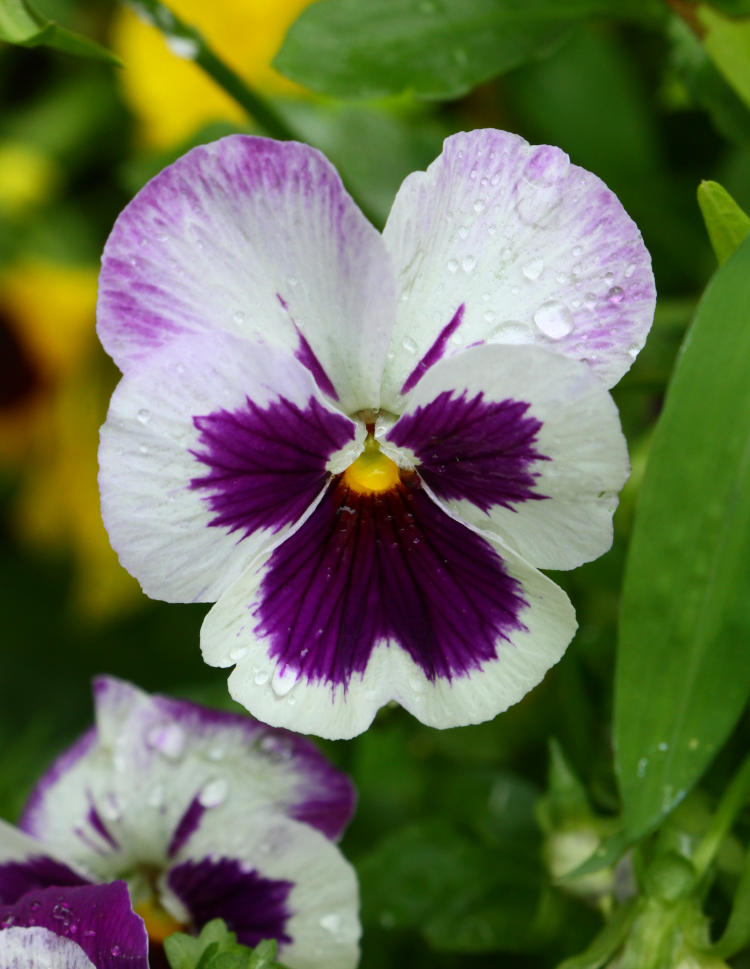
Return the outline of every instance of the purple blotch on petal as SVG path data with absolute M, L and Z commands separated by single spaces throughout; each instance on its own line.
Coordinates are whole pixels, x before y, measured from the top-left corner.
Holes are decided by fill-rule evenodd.
M 285 929 L 291 913 L 287 906 L 288 896 L 295 883 L 288 881 L 265 878 L 254 870 L 244 868 L 237 860 L 207 858 L 198 862 L 190 861 L 176 866 L 169 871 L 167 878 L 169 886 L 182 901 L 190 912 L 194 929 L 199 930 L 208 922 L 215 918 L 222 918 L 243 944 L 253 946 L 264 939 L 277 939 L 281 944 L 293 941 Z
M 402 416 L 387 434 L 387 439 L 397 446 L 410 448 L 418 459 L 418 473 L 436 496 L 442 499 L 466 499 L 485 512 L 495 505 L 514 510 L 514 504 L 530 500 L 541 500 L 547 497 L 532 490 L 539 473 L 532 470 L 536 462 L 550 460 L 534 447 L 543 422 L 527 414 L 530 404 L 519 400 L 485 401 L 482 392 L 468 400 L 465 392 L 455 398 L 452 391 L 444 391 L 428 404 Z
M 271 555 L 261 587 L 256 632 L 270 640 L 270 653 L 284 668 L 290 667 L 311 681 L 346 685 L 354 673 L 364 673 L 374 646 L 384 640 L 405 650 L 430 680 L 465 675 L 497 657 L 497 644 L 524 627 L 519 615 L 526 604 L 519 582 L 509 575 L 501 558 L 483 538 L 442 511 L 413 474 L 395 488 L 378 494 L 354 492 L 338 478 L 306 522 Z
M 128 890 L 125 882 L 120 881 L 105 885 L 86 885 L 75 887 L 52 887 L 27 893 L 16 905 L 0 905 L 0 928 L 16 925 L 20 927 L 38 926 L 71 939 L 80 946 L 97 969 L 148 969 L 148 940 L 143 920 L 132 911 Z
M 66 865 L 40 853 L 23 861 L 6 862 L 0 865 L 0 903 L 10 905 L 32 890 L 44 889 L 50 886 L 79 886 L 89 884 L 86 879 L 80 876 Z
M 227 528 L 229 532 L 241 531 L 243 539 L 261 527 L 276 532 L 286 525 L 296 522 L 315 500 L 327 480 L 326 463 L 328 458 L 355 437 L 350 419 L 328 410 L 313 397 L 304 410 L 284 397 L 280 398 L 262 408 L 247 397 L 245 405 L 231 412 L 224 410 L 193 418 L 193 423 L 200 432 L 199 443 L 203 449 L 190 452 L 210 469 L 209 474 L 191 479 L 190 488 L 208 491 L 206 499 L 215 516 L 208 524 Z
M 191 802 L 177 824 L 167 850 L 167 855 L 170 859 L 180 850 L 198 828 L 201 819 L 206 809 L 197 795 Z
M 434 342 L 409 375 L 401 388 L 401 393 L 406 394 L 414 388 L 427 370 L 442 358 L 448 340 L 461 324 L 465 309 L 465 304 L 461 303 L 450 321 L 442 330 Z

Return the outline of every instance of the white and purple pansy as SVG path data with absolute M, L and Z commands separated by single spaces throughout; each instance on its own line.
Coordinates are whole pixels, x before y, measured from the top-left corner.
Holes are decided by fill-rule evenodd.
M 294 969 L 325 965 L 350 969 L 358 959 L 358 892 L 355 874 L 331 839 L 339 835 L 353 810 L 353 791 L 347 778 L 332 767 L 306 739 L 235 714 L 213 711 L 190 703 L 145 694 L 129 684 L 105 677 L 95 683 L 96 725 L 55 762 L 33 790 L 17 829 L 0 822 L 0 904 L 14 904 L 32 890 L 125 880 L 136 912 L 144 918 L 152 945 L 177 930 L 195 931 L 214 918 L 223 918 L 242 943 L 253 945 L 266 938 L 278 939 L 282 960 Z
M 265 722 L 335 738 L 364 731 L 380 706 L 394 699 L 427 724 L 444 727 L 483 721 L 518 701 L 562 655 L 576 627 L 568 597 L 538 569 L 570 569 L 601 554 L 611 545 L 611 516 L 627 472 L 627 451 L 608 389 L 629 368 L 651 325 L 655 295 L 649 256 L 636 227 L 604 184 L 553 147 L 533 147 L 515 135 L 485 129 L 453 136 L 427 171 L 409 175 L 398 193 L 382 236 L 363 217 L 323 155 L 304 145 L 236 135 L 193 150 L 148 183 L 120 215 L 104 250 L 98 309 L 99 337 L 124 373 L 101 434 L 100 481 L 104 521 L 122 562 L 151 596 L 172 601 L 216 601 L 201 630 L 205 661 L 235 668 L 228 681 L 232 695 Z
M 54 887 L 27 892 L 11 904 L 4 903 L 0 894 L 0 965 L 5 969 L 149 969 L 148 952 L 148 939 L 143 920 L 132 911 L 127 887 L 123 881 L 105 885 L 79 885 L 71 887 Z

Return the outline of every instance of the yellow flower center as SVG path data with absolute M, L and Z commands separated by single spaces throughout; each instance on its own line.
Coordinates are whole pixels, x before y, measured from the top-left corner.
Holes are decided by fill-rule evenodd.
M 367 437 L 364 451 L 345 471 L 343 477 L 343 483 L 352 490 L 361 493 L 380 493 L 388 490 L 395 486 L 400 480 L 400 472 L 398 466 L 380 450 L 380 446 L 371 435 Z
M 153 943 L 161 944 L 169 936 L 176 932 L 185 931 L 185 926 L 179 922 L 160 905 L 158 901 L 152 899 L 141 902 L 134 907 L 134 911 L 143 918 L 149 940 Z

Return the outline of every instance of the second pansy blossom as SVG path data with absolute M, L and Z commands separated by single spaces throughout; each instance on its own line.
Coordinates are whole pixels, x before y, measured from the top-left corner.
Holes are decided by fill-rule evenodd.
M 568 598 L 538 568 L 570 569 L 604 552 L 611 542 L 611 515 L 627 472 L 626 447 L 607 387 L 619 379 L 641 347 L 652 318 L 654 298 L 650 261 L 637 230 L 609 189 L 554 148 L 536 148 L 504 132 L 480 131 L 451 137 L 434 165 L 404 181 L 382 236 L 367 223 L 322 155 L 303 145 L 237 136 L 192 151 L 149 183 L 119 217 L 104 253 L 99 305 L 99 336 L 124 372 L 102 434 L 100 482 L 104 520 L 121 560 L 152 596 L 175 601 L 217 601 L 202 627 L 203 656 L 214 665 L 233 666 L 231 694 L 266 722 L 337 738 L 365 730 L 380 705 L 395 699 L 427 724 L 449 726 L 486 720 L 522 697 L 562 655 L 576 627 Z

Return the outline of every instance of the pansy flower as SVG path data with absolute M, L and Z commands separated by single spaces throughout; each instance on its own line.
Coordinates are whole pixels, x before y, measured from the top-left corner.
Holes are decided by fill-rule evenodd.
M 380 706 L 394 699 L 427 724 L 443 727 L 483 721 L 518 701 L 562 655 L 576 627 L 568 597 L 538 569 L 570 569 L 603 553 L 611 543 L 611 516 L 627 472 L 627 455 L 616 409 L 607 391 L 633 362 L 651 323 L 655 295 L 650 261 L 638 231 L 610 190 L 555 147 L 532 147 L 516 135 L 486 129 L 452 136 L 428 171 L 411 174 L 399 190 L 382 236 L 366 220 L 323 155 L 304 145 L 236 135 L 191 151 L 148 183 L 120 215 L 104 250 L 98 305 L 99 336 L 123 372 L 101 435 L 100 484 L 104 522 L 121 561 L 151 596 L 172 601 L 216 601 L 202 628 L 202 650 L 207 663 L 233 667 L 230 693 L 263 721 L 331 737 L 350 737 L 366 728 Z
M 148 941 L 143 920 L 132 911 L 127 886 L 122 881 L 104 885 L 85 885 L 47 888 L 28 892 L 12 904 L 0 904 L 0 964 L 5 969 L 138 969 L 148 969 Z
M 209 710 L 193 704 L 145 694 L 125 682 L 104 678 L 95 683 L 96 724 L 53 764 L 33 790 L 17 829 L 0 822 L 0 903 L 13 904 L 32 889 L 126 880 L 135 911 L 144 918 L 151 942 L 157 945 L 174 930 L 195 931 L 214 918 L 223 918 L 243 944 L 253 945 L 265 938 L 278 939 L 282 960 L 294 969 L 324 964 L 347 969 L 357 964 L 359 931 L 356 875 L 331 840 L 340 834 L 353 809 L 353 790 L 347 778 L 332 767 L 305 738 L 262 725 L 245 716 Z

